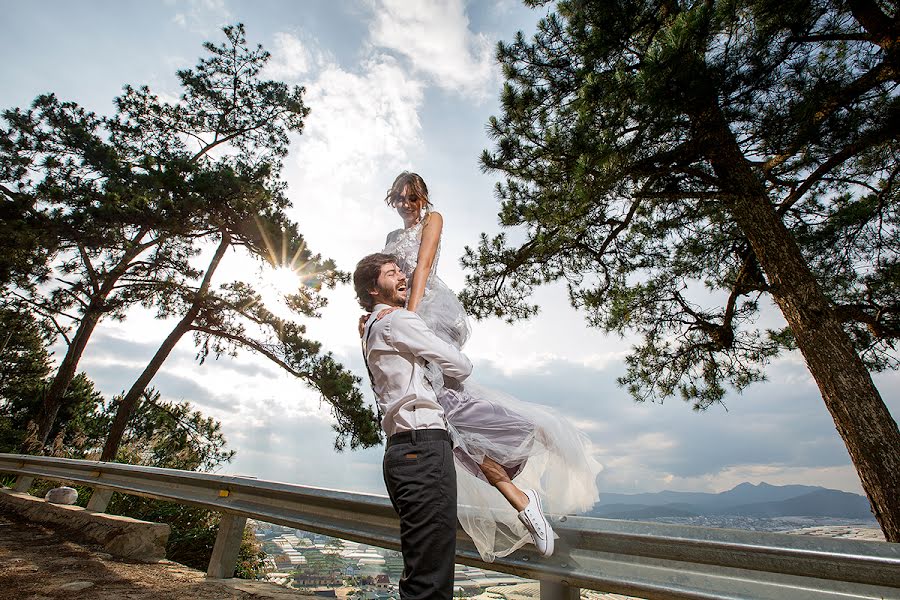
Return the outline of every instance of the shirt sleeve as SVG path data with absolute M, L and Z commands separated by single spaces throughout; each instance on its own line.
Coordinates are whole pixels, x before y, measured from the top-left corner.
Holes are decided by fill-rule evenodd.
M 398 310 L 390 314 L 391 319 L 389 339 L 391 344 L 399 351 L 408 352 L 438 366 L 444 374 L 460 381 L 464 380 L 471 374 L 472 368 L 471 361 L 454 346 L 441 339 L 430 330 L 421 318 L 414 313 L 406 310 Z

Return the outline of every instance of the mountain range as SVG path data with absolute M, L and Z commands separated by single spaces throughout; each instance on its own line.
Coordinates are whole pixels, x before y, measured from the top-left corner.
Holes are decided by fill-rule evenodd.
M 629 494 L 603 493 L 600 501 L 585 515 L 589 516 L 619 519 L 650 519 L 664 517 L 718 516 L 723 515 L 765 518 L 780 517 L 829 517 L 853 519 L 873 519 L 868 500 L 862 495 L 815 486 L 796 485 L 776 486 L 763 482 L 757 485 L 745 482 L 725 492 L 715 493 L 665 491 L 654 493 Z

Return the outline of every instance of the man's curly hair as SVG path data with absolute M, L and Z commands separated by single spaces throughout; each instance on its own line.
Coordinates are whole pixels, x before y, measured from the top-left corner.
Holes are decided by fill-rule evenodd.
M 382 266 L 389 263 L 398 263 L 397 259 L 394 255 L 383 253 L 375 253 L 367 256 L 360 260 L 357 265 L 353 274 L 353 282 L 358 301 L 362 308 L 370 312 L 373 310 L 375 303 L 374 299 L 370 292 L 377 288 L 377 280 L 381 272 Z

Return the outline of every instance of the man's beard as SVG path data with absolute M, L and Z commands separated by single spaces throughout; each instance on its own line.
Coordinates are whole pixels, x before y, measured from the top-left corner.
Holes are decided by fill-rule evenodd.
M 387 304 L 391 306 L 404 307 L 406 306 L 408 287 L 403 290 L 402 292 L 397 290 L 396 285 L 388 288 L 384 287 L 379 287 L 379 295 L 381 299 L 381 303 Z

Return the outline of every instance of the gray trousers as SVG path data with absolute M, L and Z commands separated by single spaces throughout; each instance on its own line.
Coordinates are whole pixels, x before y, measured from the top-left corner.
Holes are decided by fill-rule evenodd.
M 384 480 L 393 506 L 400 518 L 401 549 L 404 562 L 404 571 L 399 585 L 401 600 L 451 599 L 453 595 L 455 552 L 457 525 L 457 489 L 453 453 L 447 432 L 440 430 L 419 430 L 393 435 L 389 440 L 383 463 Z

